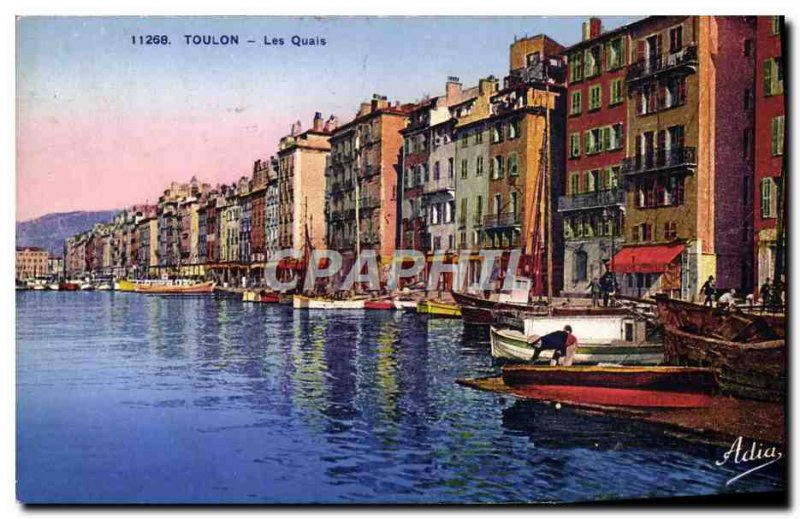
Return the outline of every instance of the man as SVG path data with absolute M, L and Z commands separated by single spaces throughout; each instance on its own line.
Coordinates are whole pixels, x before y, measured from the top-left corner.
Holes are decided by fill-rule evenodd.
M 572 334 L 572 329 L 570 325 L 566 325 L 562 331 L 555 331 L 541 337 L 534 343 L 539 345 L 534 347 L 535 351 L 531 362 L 535 362 L 543 350 L 553 350 L 554 352 L 550 364 L 553 365 L 560 364 L 566 366 L 572 365 L 574 355 L 577 349 L 578 341 L 576 337 Z
M 602 291 L 601 286 L 597 278 L 598 277 L 594 277 L 586 287 L 590 292 L 592 303 L 592 307 L 597 307 L 599 297 Z
M 609 306 L 609 298 L 612 293 L 616 292 L 617 286 L 616 279 L 613 273 L 608 268 L 608 264 L 606 264 L 606 271 L 602 277 L 600 281 L 600 287 L 602 291 L 603 303 L 604 308 Z
M 713 306 L 714 296 L 716 292 L 716 289 L 714 281 L 714 277 L 712 274 L 702 286 L 700 292 L 704 297 L 703 306 Z
M 768 277 L 761 286 L 759 290 L 759 299 L 761 302 L 762 309 L 766 309 L 772 302 L 772 298 L 771 281 Z
M 719 298 L 718 303 L 718 308 L 722 308 L 728 310 L 733 310 L 736 306 L 735 296 L 736 292 L 735 289 L 731 289 L 725 293 Z

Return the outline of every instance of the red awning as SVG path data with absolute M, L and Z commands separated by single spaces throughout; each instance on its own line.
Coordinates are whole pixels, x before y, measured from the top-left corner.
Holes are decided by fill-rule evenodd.
M 685 248 L 685 244 L 675 244 L 671 245 L 637 246 L 624 247 L 614 256 L 612 266 L 614 272 L 621 273 L 656 273 L 666 271 L 668 267 Z

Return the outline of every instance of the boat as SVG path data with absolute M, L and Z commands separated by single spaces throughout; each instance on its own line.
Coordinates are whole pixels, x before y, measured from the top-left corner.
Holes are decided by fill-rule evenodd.
M 134 292 L 137 284 L 133 281 L 125 279 L 119 279 L 115 284 L 115 290 L 125 292 Z
M 532 385 L 586 386 L 609 388 L 644 389 L 679 391 L 712 392 L 718 387 L 715 370 L 701 367 L 655 366 L 552 366 L 512 365 L 503 367 L 502 372 L 503 383 L 513 387 Z
M 663 327 L 666 360 L 671 364 L 710 367 L 719 370 L 720 387 L 725 394 L 745 398 L 775 402 L 784 401 L 787 392 L 786 365 L 785 324 L 772 325 L 759 316 L 733 313 L 668 298 L 664 296 L 657 296 L 658 319 Z
M 78 282 L 72 281 L 65 281 L 59 284 L 59 286 L 60 290 L 69 291 L 76 291 L 80 289 L 80 285 Z
M 416 311 L 418 301 L 409 296 L 405 295 L 401 295 L 393 298 L 392 303 L 396 310 L 405 311 Z
M 656 344 L 637 345 L 633 344 L 601 344 L 593 345 L 580 343 L 573 357 L 573 364 L 591 364 L 610 363 L 632 365 L 656 365 L 662 363 L 664 358 L 664 347 Z M 517 330 L 490 327 L 490 336 L 491 354 L 493 358 L 523 362 L 531 362 L 535 351 L 532 344 L 538 339 L 540 335 L 527 335 Z M 551 362 L 554 350 L 543 350 L 537 360 L 546 363 Z
M 371 300 L 366 300 L 364 303 L 364 309 L 369 310 L 395 310 L 395 307 L 391 299 L 375 299 Z
M 57 283 L 50 283 L 47 288 L 50 290 L 56 291 L 60 290 L 60 285 Z
M 112 285 L 109 283 L 101 283 L 97 285 L 96 290 L 101 291 L 108 291 L 112 290 Z
M 258 291 L 254 290 L 245 290 L 242 295 L 242 302 L 250 302 L 265 303 L 276 304 L 280 303 L 280 295 L 276 293 L 263 290 Z
M 417 303 L 416 309 L 418 314 L 426 314 L 433 317 L 461 318 L 461 312 L 458 305 L 450 304 L 435 300 L 424 300 Z
M 345 299 L 341 300 L 322 298 L 314 298 L 302 295 L 294 295 L 292 299 L 293 308 L 298 309 L 313 309 L 336 310 L 357 310 L 364 309 L 365 299 Z
M 136 284 L 135 288 L 135 292 L 140 293 L 163 295 L 183 295 L 206 294 L 213 293 L 215 283 L 212 281 L 190 284 L 179 283 L 171 284 Z
M 80 290 L 85 291 L 89 291 L 94 290 L 94 286 L 91 283 L 85 282 L 81 284 L 80 285 Z
M 46 285 L 37 283 L 35 283 L 32 288 L 33 290 L 38 291 L 45 290 L 47 289 Z

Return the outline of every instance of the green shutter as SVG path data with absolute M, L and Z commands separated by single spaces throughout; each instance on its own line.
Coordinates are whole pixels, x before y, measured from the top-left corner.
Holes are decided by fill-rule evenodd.
M 764 95 L 767 96 L 772 95 L 773 59 L 766 59 L 763 64 L 763 85 Z
M 584 141 L 585 153 L 587 154 L 591 153 L 591 133 L 590 131 L 586 131 L 585 133 L 584 131 Z
M 608 126 L 601 129 L 603 136 L 603 140 L 602 149 L 607 150 L 611 149 L 611 128 L 612 127 Z

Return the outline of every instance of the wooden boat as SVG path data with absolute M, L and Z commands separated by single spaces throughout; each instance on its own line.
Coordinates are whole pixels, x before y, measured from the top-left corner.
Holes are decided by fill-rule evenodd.
M 377 299 L 375 300 L 368 300 L 364 302 L 364 309 L 371 310 L 394 310 L 395 308 L 392 300 L 388 299 Z
M 69 291 L 75 291 L 79 290 L 80 286 L 77 282 L 67 281 L 60 283 L 59 288 L 60 286 L 60 290 Z
M 108 283 L 102 283 L 98 285 L 97 284 L 96 290 L 101 291 L 107 291 L 112 290 L 112 285 Z
M 579 343 L 578 347 L 573 358 L 573 364 L 589 364 L 610 363 L 632 365 L 656 365 L 662 363 L 664 358 L 664 347 L 656 344 L 614 344 L 610 343 L 594 345 Z M 526 335 L 522 332 L 511 329 L 498 329 L 491 326 L 490 333 L 491 354 L 493 358 L 523 362 L 531 362 L 534 352 L 533 343 L 538 339 L 540 335 Z M 543 350 L 537 360 L 546 363 L 550 362 L 554 354 L 554 350 Z
M 586 386 L 534 385 L 528 385 L 512 389 L 512 394 L 520 397 L 549 402 L 557 402 L 580 406 L 600 406 L 618 408 L 635 408 L 639 409 L 662 408 L 688 409 L 695 408 L 710 408 L 719 404 L 719 398 L 707 393 L 642 389 L 613 388 Z
M 259 291 L 251 290 L 247 290 L 243 292 L 242 298 L 243 302 L 251 302 L 272 304 L 276 304 L 280 303 L 280 298 L 279 294 L 272 292 L 268 292 L 264 290 Z
M 457 305 L 444 303 L 436 300 L 425 300 L 418 303 L 416 307 L 417 313 L 424 314 L 434 317 L 461 318 L 461 311 Z
M 359 310 L 364 309 L 365 299 L 353 299 L 339 300 L 320 298 L 313 298 L 301 295 L 294 295 L 292 299 L 292 304 L 295 309 L 311 309 L 334 310 Z
M 785 328 L 781 326 L 772 326 L 758 316 L 744 316 L 711 309 L 658 296 L 656 300 L 658 308 L 658 318 L 663 326 L 666 360 L 671 364 L 712 367 L 720 371 L 720 385 L 724 393 L 738 397 L 777 402 L 782 401 L 786 395 L 786 365 Z
M 135 288 L 135 292 L 142 293 L 164 295 L 183 295 L 206 294 L 213 293 L 215 283 L 212 281 L 192 284 L 155 284 L 151 285 L 143 284 L 136 284 Z
M 90 283 L 82 283 L 80 286 L 80 290 L 87 291 L 89 291 L 94 290 L 94 286 Z
M 125 279 L 119 279 L 115 284 L 115 290 L 119 291 L 128 292 L 134 292 L 137 284 L 133 281 Z
M 415 311 L 417 307 L 417 301 L 409 298 L 395 298 L 391 301 L 393 305 L 396 310 L 407 311 Z
M 716 371 L 710 368 L 666 366 L 650 366 L 646 367 L 630 366 L 548 366 L 514 365 L 503 367 L 502 374 L 504 383 L 511 386 L 534 385 L 585 386 L 611 388 L 638 389 L 651 389 L 677 391 L 710 392 L 717 388 Z

